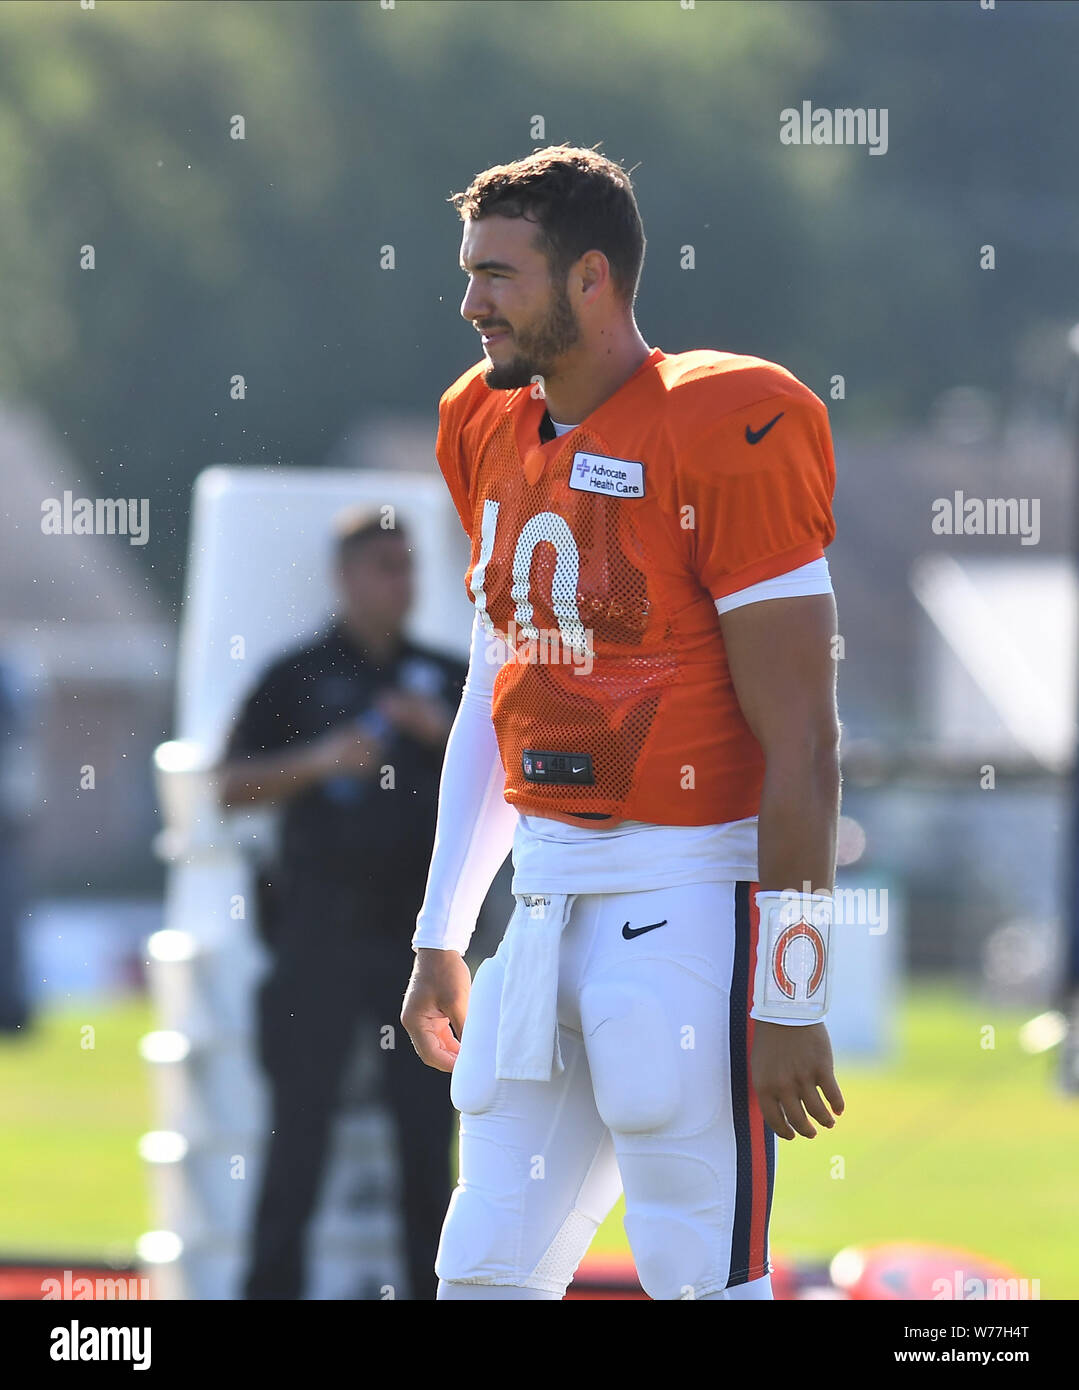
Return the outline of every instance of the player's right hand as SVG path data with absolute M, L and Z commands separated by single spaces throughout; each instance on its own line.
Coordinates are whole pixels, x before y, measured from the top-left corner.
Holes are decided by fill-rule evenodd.
M 421 948 L 416 951 L 416 960 L 403 1002 L 400 1020 L 422 1061 L 433 1068 L 447 1072 L 452 1071 L 460 1046 L 471 989 L 471 974 L 461 955 L 453 950 Z
M 844 1110 L 845 1103 L 834 1073 L 831 1043 L 824 1023 L 798 1027 L 763 1021 L 754 1021 L 753 1028 L 751 1075 L 764 1120 L 780 1139 L 793 1140 L 796 1132 L 811 1140 L 817 1133 L 809 1116 L 830 1130 Z

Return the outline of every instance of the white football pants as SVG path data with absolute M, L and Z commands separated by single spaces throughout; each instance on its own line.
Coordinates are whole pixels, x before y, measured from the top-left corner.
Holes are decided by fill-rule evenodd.
M 752 883 L 715 882 L 615 895 L 579 895 L 573 904 L 560 946 L 558 1016 L 564 1071 L 547 1082 L 496 1080 L 495 1049 L 504 965 L 502 948 L 477 969 L 459 1055 L 451 1079 L 451 1098 L 460 1113 L 460 1176 L 448 1209 L 438 1253 L 439 1298 L 561 1299 L 594 1234 L 624 1189 L 626 1200 L 625 1228 L 642 1286 L 654 1300 L 770 1297 L 768 1226 L 774 1179 L 775 1134 L 765 1125 L 750 1078 L 752 968 L 757 922 Z

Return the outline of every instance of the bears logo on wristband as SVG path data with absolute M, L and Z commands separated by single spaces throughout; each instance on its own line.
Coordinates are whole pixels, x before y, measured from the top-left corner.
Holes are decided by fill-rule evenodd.
M 819 988 L 825 976 L 826 954 L 824 939 L 817 928 L 803 918 L 782 931 L 776 940 L 772 954 L 772 977 L 777 987 L 788 1000 L 811 999 Z

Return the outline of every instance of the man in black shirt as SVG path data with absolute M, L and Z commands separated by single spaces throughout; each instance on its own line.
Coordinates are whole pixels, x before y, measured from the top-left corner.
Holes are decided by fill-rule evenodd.
M 434 1299 L 434 1256 L 450 1186 L 450 1149 L 455 1119 L 444 1076 L 425 1068 L 397 1027 L 402 979 L 432 849 L 442 757 L 467 668 L 460 662 L 406 640 L 401 629 L 412 600 L 412 560 L 403 528 L 384 529 L 379 512 L 355 512 L 338 524 L 336 576 L 342 612 L 318 640 L 275 661 L 247 699 L 231 734 L 219 776 L 221 800 L 227 807 L 272 800 L 283 805 L 277 860 L 260 887 L 260 929 L 274 961 L 257 1001 L 259 1055 L 272 1087 L 272 1123 L 244 1293 L 247 1298 L 299 1299 L 304 1285 L 305 1231 L 318 1198 L 335 1106 L 358 1028 L 378 1054 L 382 1098 L 393 1119 L 397 1133 L 406 1262 L 412 1298 Z M 404 1045 L 386 1048 L 387 1035 Z

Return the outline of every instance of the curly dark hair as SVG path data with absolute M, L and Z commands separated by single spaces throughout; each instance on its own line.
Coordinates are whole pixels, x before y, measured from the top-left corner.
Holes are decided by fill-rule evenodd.
M 538 223 L 536 248 L 546 255 L 552 280 L 563 280 L 571 265 L 588 250 L 599 250 L 607 257 L 616 294 L 628 305 L 634 304 L 646 247 L 643 226 L 629 174 L 619 165 L 597 151 L 563 144 L 540 149 L 513 163 L 493 166 L 477 175 L 466 190 L 449 197 L 462 219 L 479 220 L 486 216 L 525 217 Z

